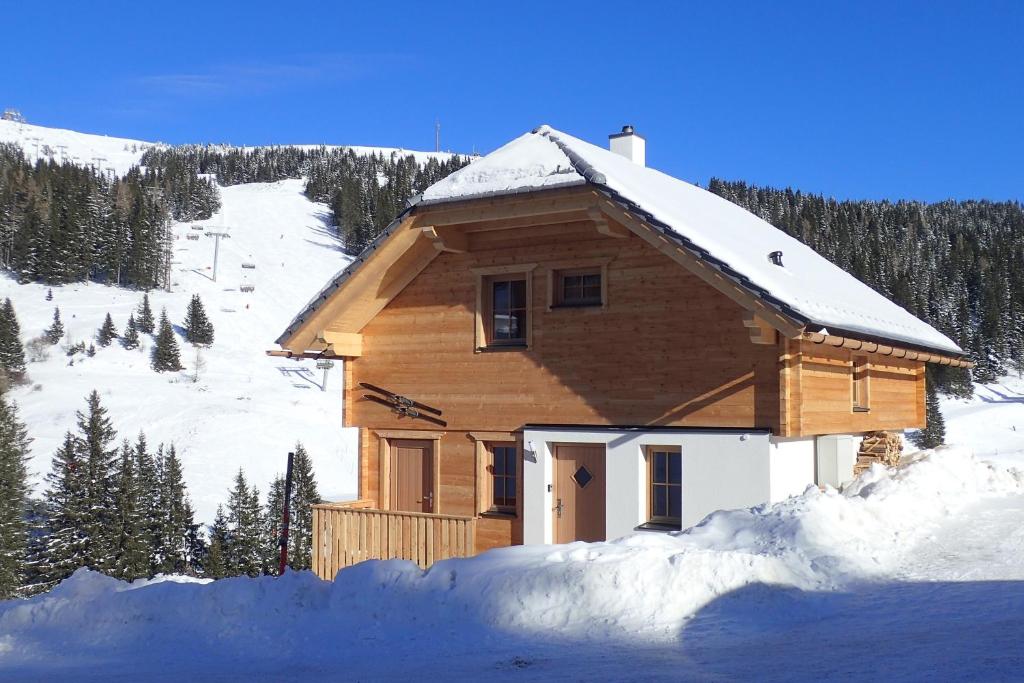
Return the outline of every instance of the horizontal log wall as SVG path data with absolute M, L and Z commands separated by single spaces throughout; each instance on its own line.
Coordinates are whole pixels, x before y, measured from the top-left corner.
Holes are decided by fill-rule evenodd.
M 316 574 L 323 579 L 332 580 L 340 569 L 371 559 L 404 559 L 412 561 L 424 569 L 436 561 L 456 557 L 466 557 L 475 553 L 475 520 L 468 517 L 385 511 L 331 504 L 313 505 L 313 567 Z
M 573 223 L 565 226 L 471 233 L 467 253 L 443 253 L 434 260 L 363 329 L 362 357 L 350 361 L 353 385 L 369 382 L 442 409 L 450 430 L 516 431 L 528 423 L 642 424 L 778 428 L 778 348 L 751 343 L 740 306 L 637 237 L 614 238 L 601 235 L 591 223 Z M 478 352 L 475 343 L 477 294 L 475 269 L 525 263 L 536 264 L 531 273 L 531 348 Z M 608 301 L 604 307 L 548 309 L 551 271 L 596 262 L 606 264 Z M 364 400 L 357 388 L 349 406 L 346 424 L 385 429 L 431 428 L 428 424 L 397 417 L 387 407 Z

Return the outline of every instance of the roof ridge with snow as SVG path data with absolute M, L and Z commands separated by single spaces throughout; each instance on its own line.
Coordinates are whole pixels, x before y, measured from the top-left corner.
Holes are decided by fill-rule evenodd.
M 900 343 L 946 354 L 963 355 L 963 351 L 951 339 L 817 253 L 807 245 L 725 198 L 547 126 L 542 125 L 439 181 L 413 200 L 413 204 L 428 205 L 590 184 L 682 246 L 811 331 L 827 329 L 835 333 Z M 334 281 L 295 320 L 282 340 L 366 259 L 376 243 Z

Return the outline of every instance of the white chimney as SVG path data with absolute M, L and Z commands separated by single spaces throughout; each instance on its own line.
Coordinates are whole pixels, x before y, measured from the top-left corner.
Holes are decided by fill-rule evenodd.
M 609 135 L 609 150 L 622 156 L 641 166 L 645 166 L 646 146 L 646 142 L 643 137 L 635 133 L 633 126 L 629 125 L 624 125 L 621 132 Z

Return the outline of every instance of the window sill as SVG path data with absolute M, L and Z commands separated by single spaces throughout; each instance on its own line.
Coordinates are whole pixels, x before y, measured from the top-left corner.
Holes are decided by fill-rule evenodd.
M 870 412 L 870 408 L 866 407 L 856 406 L 853 407 L 853 412 L 858 413 L 866 413 Z
M 485 518 L 502 519 L 509 520 L 517 518 L 516 512 L 511 510 L 491 509 L 480 513 L 481 517 Z
M 604 304 L 598 300 L 594 302 L 580 303 L 557 303 L 550 306 L 550 310 L 565 309 L 596 308 L 602 308 Z
M 649 531 L 662 532 L 681 531 L 681 521 L 678 523 L 654 522 L 648 522 L 635 527 L 635 530 L 640 531 Z
M 481 353 L 512 351 L 521 351 L 526 350 L 530 347 L 525 342 L 520 344 L 504 344 L 483 346 L 476 349 L 476 352 Z

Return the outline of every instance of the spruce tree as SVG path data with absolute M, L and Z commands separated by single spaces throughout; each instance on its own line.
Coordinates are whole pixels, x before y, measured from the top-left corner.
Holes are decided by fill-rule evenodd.
M 82 448 L 77 438 L 70 431 L 65 434 L 63 443 L 52 459 L 50 471 L 46 477 L 48 487 L 45 494 L 47 522 L 44 547 L 38 562 L 39 588 L 45 590 L 71 575 L 78 568 L 86 565 L 88 540 L 85 530 L 87 518 L 92 512 L 88 507 L 86 480 L 87 470 Z
M 152 367 L 156 372 L 173 371 L 180 371 L 182 367 L 177 343 L 173 329 L 166 315 L 166 310 L 163 310 L 160 317 L 159 328 L 152 354 Z
M 109 313 L 107 313 L 101 328 L 98 330 L 96 339 L 100 346 L 105 347 L 109 346 L 113 339 L 117 337 L 116 329 Z
M 195 346 L 207 346 L 212 345 L 214 338 L 213 327 L 206 314 L 202 303 L 198 295 L 193 295 L 188 306 L 184 325 L 186 339 Z
M 147 550 L 151 574 L 158 573 L 163 558 L 159 555 L 162 544 L 162 522 L 163 514 L 160 497 L 160 468 L 159 463 L 162 458 L 162 445 L 155 455 L 149 452 L 145 434 L 140 431 L 133 452 L 134 461 L 139 493 L 140 533 L 143 537 Z
M 258 491 L 255 487 L 249 488 L 241 468 L 236 476 L 234 488 L 230 491 L 227 514 L 230 535 L 227 549 L 228 565 L 232 575 L 242 574 L 252 576 L 260 575 L 265 560 L 264 531 Z
M 140 332 L 147 334 L 153 334 L 155 327 L 154 318 L 147 293 L 145 293 L 142 301 L 138 309 L 136 323 Z
M 123 348 L 131 350 L 139 347 L 140 343 L 140 338 L 138 332 L 138 328 L 135 319 L 134 314 L 131 314 L 125 329 L 121 337 L 121 343 Z
M 25 360 L 24 349 L 20 337 L 20 327 L 10 298 L 6 298 L 0 310 L 0 367 L 6 372 L 8 376 L 16 379 L 24 376 L 25 370 Z
M 313 523 L 313 515 L 312 506 L 321 502 L 313 470 L 311 459 L 302 444 L 297 443 L 293 463 L 293 485 L 291 507 L 289 538 L 289 564 L 293 569 L 300 570 L 311 568 L 311 554 Z
M 114 476 L 118 454 L 117 447 L 112 445 L 117 437 L 106 410 L 101 404 L 98 392 L 94 390 L 87 398 L 87 412 L 77 412 L 77 421 L 79 433 L 78 441 L 85 470 L 84 487 L 84 496 L 87 512 L 82 528 L 87 539 L 85 560 L 88 567 L 101 571 L 108 570 L 113 566 L 118 532 L 114 498 L 115 490 Z
M 135 469 L 134 449 L 126 439 L 122 445 L 119 463 L 115 476 L 116 481 L 114 503 L 116 531 L 115 555 L 111 572 L 115 577 L 128 581 L 148 576 L 150 572 L 149 548 L 145 541 L 143 512 L 141 508 L 141 493 Z
M 938 393 L 933 382 L 928 380 L 926 394 L 926 427 L 912 436 L 915 445 L 922 449 L 928 449 L 935 448 L 945 443 L 945 431 L 944 420 L 940 408 Z
M 64 329 L 62 321 L 61 321 L 59 308 L 55 307 L 51 326 L 44 331 L 44 335 L 48 342 L 53 345 L 56 345 L 64 335 Z
M 268 490 L 266 507 L 264 517 L 265 536 L 264 541 L 264 573 L 274 575 L 278 573 L 279 565 L 280 545 L 285 489 L 285 478 L 281 475 L 277 475 L 272 481 Z
M 185 485 L 180 461 L 173 444 L 167 449 L 161 470 L 160 495 L 162 518 L 161 547 L 160 552 L 161 560 L 160 571 L 166 573 L 184 573 L 189 570 L 191 557 L 190 538 L 194 526 L 193 511 Z
M 15 597 L 24 583 L 28 548 L 28 532 L 26 518 L 28 497 L 27 462 L 30 441 L 25 427 L 18 417 L 16 406 L 0 394 L 0 600 Z
M 48 289 L 47 292 L 45 299 L 47 301 L 52 301 L 53 299 L 53 294 L 52 289 Z
M 216 579 L 227 577 L 233 574 L 229 559 L 230 533 L 228 522 L 222 506 L 218 505 L 213 525 L 209 527 L 210 542 L 203 563 L 205 576 Z

